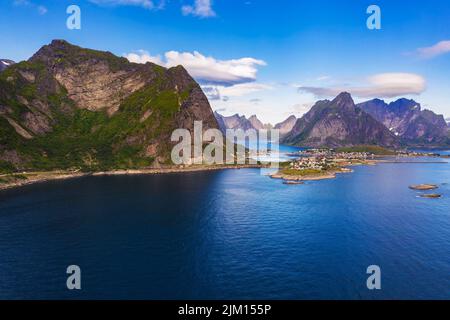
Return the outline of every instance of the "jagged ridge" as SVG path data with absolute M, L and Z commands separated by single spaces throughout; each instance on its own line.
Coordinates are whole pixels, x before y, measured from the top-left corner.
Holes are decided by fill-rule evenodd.
M 395 147 L 399 145 L 397 138 L 383 125 L 355 105 L 350 93 L 340 93 L 333 101 L 325 100 L 319 101 L 314 105 L 310 111 L 297 121 L 291 132 L 284 137 L 283 142 L 300 146 L 319 147 L 336 147 L 360 145 L 377 145 L 387 147 Z
M 357 105 L 371 115 L 377 120 L 385 125 L 391 131 L 401 139 L 404 144 L 411 145 L 443 145 L 448 144 L 448 127 L 443 115 L 437 115 L 433 112 L 429 110 L 422 110 L 421 105 L 413 100 L 402 98 L 388 104 L 384 101 L 379 99 L 374 99 Z

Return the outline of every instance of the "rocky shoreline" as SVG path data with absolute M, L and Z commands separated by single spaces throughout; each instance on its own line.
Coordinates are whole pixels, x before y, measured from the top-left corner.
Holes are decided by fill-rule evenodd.
M 369 147 L 363 147 L 359 148 L 353 148 L 346 150 L 339 151 L 330 149 L 307 149 L 291 155 L 300 157 L 290 162 L 269 177 L 283 180 L 285 184 L 296 184 L 288 182 L 325 180 L 336 178 L 337 174 L 344 173 L 350 173 L 354 171 L 349 167 L 361 165 L 376 165 L 382 163 L 388 164 L 424 163 L 422 164 L 439 163 L 445 164 L 449 162 L 443 161 L 430 161 L 412 160 L 407 158 L 415 159 L 418 153 L 396 153 L 388 154 L 387 150 L 379 149 L 374 150 Z M 435 157 L 435 154 L 421 154 L 421 156 L 431 157 Z M 370 151 L 376 151 L 381 154 L 371 153 Z M 385 154 L 381 155 L 382 150 Z
M 38 172 L 25 172 L 9 174 L 4 174 L 0 175 L 0 191 L 43 182 L 71 179 L 90 176 L 138 175 L 154 175 L 176 173 L 182 173 L 236 169 L 263 168 L 266 166 L 260 164 L 248 165 L 236 165 L 206 166 L 170 167 L 154 168 L 136 169 L 118 170 L 91 172 L 58 171 Z M 290 184 L 294 185 L 299 184 L 304 181 L 318 181 L 322 180 L 335 179 L 338 174 L 347 173 L 351 173 L 354 171 L 349 166 L 364 165 L 375 165 L 381 163 L 431 163 L 426 161 L 402 161 L 378 159 L 376 160 L 368 160 L 358 163 L 347 163 L 343 166 L 337 169 L 321 172 L 316 174 L 304 175 L 286 174 L 281 171 L 268 175 L 274 179 L 281 179 L 286 184 Z M 446 162 L 431 162 L 434 163 L 448 163 Z M 5 179 L 11 181 L 2 182 Z
M 274 179 L 281 179 L 285 182 L 293 181 L 297 182 L 304 181 L 318 181 L 322 180 L 335 179 L 337 175 L 337 174 L 346 173 L 352 173 L 353 171 L 352 169 L 346 168 L 342 168 L 339 170 L 335 170 L 312 175 L 297 175 L 283 174 L 282 172 L 278 172 L 269 176 Z M 289 184 L 291 183 L 286 183 Z
M 232 169 L 236 170 L 240 169 L 257 168 L 263 168 L 263 165 L 226 165 L 222 166 L 208 166 L 176 167 L 158 168 L 136 169 L 89 172 L 50 171 L 48 172 L 25 172 L 14 174 L 8 174 L 0 175 L 0 179 L 8 177 L 9 178 L 17 177 L 10 182 L 0 183 L 0 191 L 20 187 L 37 183 L 59 180 L 64 180 L 92 176 L 138 175 L 153 175 L 177 173 L 200 172 L 207 171 L 228 170 Z

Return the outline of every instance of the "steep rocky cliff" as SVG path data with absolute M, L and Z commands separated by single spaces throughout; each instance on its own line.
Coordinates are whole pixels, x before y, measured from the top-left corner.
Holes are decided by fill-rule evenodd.
M 341 93 L 332 101 L 325 100 L 317 102 L 310 111 L 297 121 L 291 132 L 283 138 L 283 142 L 300 146 L 319 147 L 333 147 L 363 145 L 377 145 L 387 147 L 393 147 L 398 146 L 397 138 L 383 125 L 359 108 L 355 106 L 354 102 L 349 93 Z
M 293 115 L 287 118 L 287 119 L 280 123 L 276 124 L 274 128 L 280 131 L 280 136 L 284 136 L 290 133 L 297 121 L 297 118 Z
M 248 120 L 254 129 L 255 128 L 257 130 L 261 130 L 265 128 L 264 124 L 258 119 L 256 115 L 252 115 Z
M 204 129 L 219 127 L 206 97 L 199 86 L 182 66 L 167 69 L 152 63 L 136 64 L 107 52 L 80 48 L 62 40 L 57 40 L 41 48 L 31 59 L 10 66 L 0 74 L 0 170 L 83 168 L 89 170 L 141 167 L 168 163 L 171 149 L 170 135 L 175 128 L 193 129 L 194 120 L 202 120 Z

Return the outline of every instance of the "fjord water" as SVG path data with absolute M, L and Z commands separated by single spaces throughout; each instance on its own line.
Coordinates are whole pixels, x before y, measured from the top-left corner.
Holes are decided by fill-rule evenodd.
M 450 185 L 450 164 L 405 164 L 357 167 L 353 174 L 341 175 L 336 179 L 291 186 L 261 175 L 259 169 L 248 169 L 150 176 L 125 176 L 91 177 L 37 184 L 0 193 L 0 299 L 41 298 L 59 299 L 110 298 L 165 299 L 387 299 L 450 299 Z M 66 290 L 66 267 L 73 264 L 80 265 L 82 272 L 82 291 Z M 418 198 L 419 192 L 408 189 L 409 184 L 434 183 L 439 185 L 440 199 Z M 380 265 L 382 274 L 382 291 L 369 291 L 366 287 L 368 265 Z

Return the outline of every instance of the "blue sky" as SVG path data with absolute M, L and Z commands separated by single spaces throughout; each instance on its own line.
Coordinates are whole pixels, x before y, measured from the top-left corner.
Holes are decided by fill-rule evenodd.
M 65 39 L 80 46 L 109 51 L 137 62 L 153 61 L 168 66 L 182 63 L 202 85 L 214 109 L 228 115 L 236 112 L 249 116 L 256 113 L 264 122 L 278 122 L 292 114 L 301 116 L 316 100 L 329 97 L 342 90 L 350 91 L 357 102 L 377 97 L 390 101 L 402 96 L 413 98 L 423 106 L 450 117 L 450 4 L 445 0 L 412 1 L 402 0 L 367 1 L 363 0 L 317 0 L 313 1 L 295 0 L 111 0 L 0 0 L 0 57 L 18 61 L 27 59 L 43 45 L 54 39 Z M 67 8 L 72 3 L 81 8 L 81 30 L 70 30 L 66 28 Z M 366 10 L 373 3 L 381 8 L 381 30 L 369 30 L 366 25 L 367 15 Z

